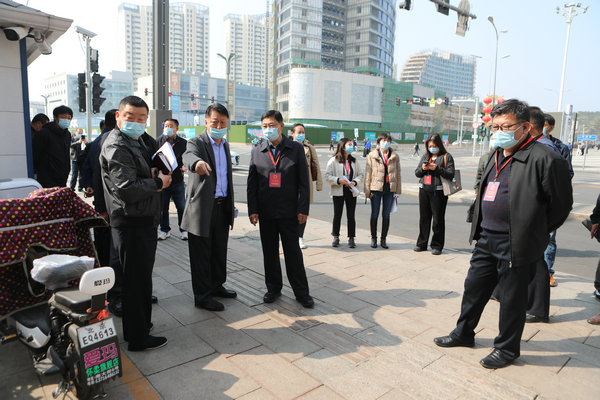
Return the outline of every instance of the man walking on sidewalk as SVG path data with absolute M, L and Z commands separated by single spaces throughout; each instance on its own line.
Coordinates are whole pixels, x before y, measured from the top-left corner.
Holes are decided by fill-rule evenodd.
M 282 114 L 274 109 L 264 113 L 261 120 L 263 134 L 268 140 L 252 150 L 247 183 L 247 199 L 250 222 L 254 225 L 259 224 L 264 261 L 266 286 L 268 291 L 263 297 L 264 303 L 272 303 L 280 296 L 283 283 L 279 254 L 279 238 L 281 237 L 287 274 L 296 298 L 305 308 L 312 308 L 315 304 L 309 293 L 309 288 L 304 267 L 303 258 L 299 245 L 298 226 L 306 222 L 309 210 L 310 193 L 306 159 L 303 147 L 300 143 L 293 141 L 282 135 L 284 125 Z
M 187 201 L 183 215 L 182 228 L 188 231 L 190 264 L 195 306 L 212 311 L 224 311 L 224 305 L 212 297 L 236 298 L 237 292 L 223 288 L 226 278 L 227 247 L 229 231 L 234 222 L 234 196 L 231 159 L 229 145 L 225 138 L 229 123 L 229 114 L 227 109 L 219 103 L 210 104 L 205 113 L 205 122 L 206 130 L 189 141 L 183 157 L 183 162 L 190 172 L 187 190 Z
M 525 324 L 528 284 L 535 274 L 536 263 L 543 259 L 549 232 L 558 228 L 566 219 L 572 207 L 572 190 L 567 162 L 560 155 L 535 141 L 529 133 L 531 129 L 530 112 L 527 103 L 514 99 L 495 105 L 491 113 L 495 144 L 500 147 L 495 149 L 484 171 L 476 202 L 470 240 L 477 239 L 471 260 L 471 264 L 465 282 L 460 315 L 455 329 L 447 336 L 434 338 L 434 342 L 441 347 L 473 347 L 476 326 L 495 286 L 499 285 L 500 312 L 499 317 L 499 333 L 494 342 L 494 350 L 479 362 L 483 367 L 493 369 L 507 366 L 520 356 L 520 341 Z

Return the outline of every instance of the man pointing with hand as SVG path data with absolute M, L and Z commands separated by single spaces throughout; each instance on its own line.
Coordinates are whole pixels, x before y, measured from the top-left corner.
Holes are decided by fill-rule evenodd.
M 247 199 L 250 222 L 254 225 L 259 224 L 264 263 L 267 292 L 263 297 L 264 303 L 272 303 L 280 296 L 283 283 L 279 254 L 279 238 L 281 238 L 288 279 L 297 300 L 306 308 L 312 308 L 315 304 L 309 293 L 309 288 L 304 267 L 302 253 L 299 246 L 298 225 L 306 222 L 309 210 L 310 192 L 306 158 L 302 144 L 291 140 L 282 134 L 284 126 L 282 114 L 274 109 L 264 113 L 261 119 L 263 134 L 267 140 L 252 150 L 247 183 Z

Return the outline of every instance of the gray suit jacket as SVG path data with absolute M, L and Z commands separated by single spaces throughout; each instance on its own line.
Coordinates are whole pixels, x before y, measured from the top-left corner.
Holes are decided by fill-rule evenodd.
M 210 231 L 210 227 L 217 182 L 215 158 L 211 143 L 206 131 L 188 141 L 186 150 L 183 156 L 183 163 L 188 168 L 189 178 L 186 191 L 186 204 L 183 216 L 181 227 L 195 235 L 208 238 Z M 232 166 L 228 141 L 224 143 L 224 147 L 227 158 L 228 196 L 227 210 L 230 217 L 228 224 L 233 229 L 234 219 L 234 195 L 232 177 Z M 194 170 L 195 164 L 199 161 L 206 161 L 213 171 L 208 175 L 198 175 Z

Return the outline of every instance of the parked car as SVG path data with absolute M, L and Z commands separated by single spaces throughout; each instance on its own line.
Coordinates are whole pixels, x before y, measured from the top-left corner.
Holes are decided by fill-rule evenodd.
M 234 166 L 238 166 L 240 162 L 240 156 L 238 153 L 231 151 L 230 153 L 231 157 L 231 161 L 233 165 Z

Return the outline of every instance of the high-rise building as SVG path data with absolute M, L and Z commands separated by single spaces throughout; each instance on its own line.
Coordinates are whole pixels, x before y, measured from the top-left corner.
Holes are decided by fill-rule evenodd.
M 366 74 L 383 77 L 391 77 L 393 73 L 393 61 L 395 18 L 395 0 L 273 0 L 272 37 L 272 55 L 269 76 L 271 90 L 274 95 L 274 106 L 285 114 L 289 108 L 290 69 L 297 67 L 314 67 Z
M 400 80 L 406 82 L 411 82 L 418 83 L 422 85 L 429 85 L 445 92 L 452 97 L 472 97 L 474 90 L 476 67 L 476 62 L 474 57 L 470 56 L 467 57 L 446 52 L 429 51 L 416 54 L 411 56 L 406 63 L 402 72 Z
M 169 70 L 200 72 L 208 72 L 209 66 L 209 11 L 208 7 L 198 4 L 182 2 L 170 4 L 169 15 Z M 153 55 L 152 43 L 153 37 L 152 16 L 153 18 L 152 6 L 145 6 L 123 3 L 118 8 L 118 56 L 122 66 L 128 71 L 132 71 L 135 81 L 142 76 L 152 75 Z
M 266 55 L 266 20 L 265 15 L 239 15 L 229 14 L 224 17 L 224 29 L 226 50 L 224 55 L 236 54 L 231 63 L 230 78 L 235 82 L 257 87 L 264 87 L 267 62 Z

